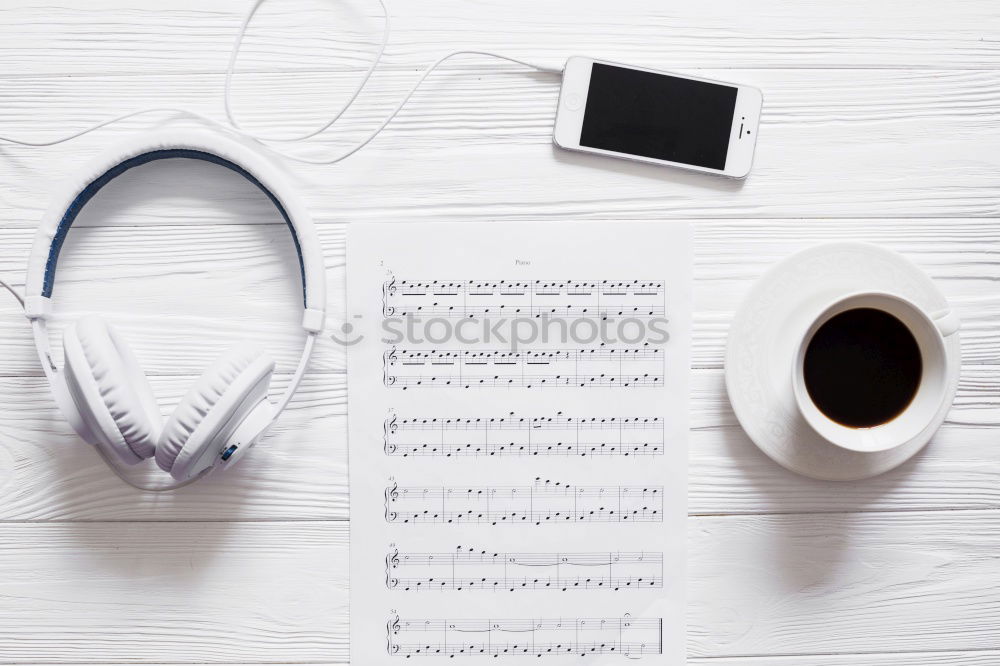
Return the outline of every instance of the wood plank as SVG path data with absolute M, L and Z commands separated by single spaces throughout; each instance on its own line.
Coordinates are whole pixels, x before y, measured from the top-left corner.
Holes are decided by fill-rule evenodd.
M 332 167 L 286 163 L 290 176 L 320 223 L 377 219 L 659 219 L 667 217 L 996 217 L 1000 210 L 995 188 L 1000 168 L 1000 81 L 999 71 L 799 70 L 745 70 L 736 78 L 763 87 L 766 100 L 754 171 L 744 182 L 558 150 L 550 142 L 559 79 L 552 75 L 526 74 L 513 67 L 494 68 L 496 76 L 468 68 L 436 76 L 386 132 L 347 162 Z M 5 134 L 24 137 L 52 137 L 128 110 L 163 105 L 165 99 L 219 117 L 221 76 L 84 76 L 57 80 L 5 79 L 0 87 L 0 126 Z M 269 208 L 257 206 L 253 187 L 211 165 L 183 163 L 143 167 L 164 181 L 128 173 L 109 187 L 108 206 L 80 220 L 92 224 L 134 224 L 131 209 L 120 206 L 133 190 L 150 204 L 150 223 L 270 221 Z M 0 177 L 5 184 L 0 227 L 36 225 L 59 177 L 89 156 L 138 131 L 163 124 L 163 115 L 130 121 L 46 150 L 5 145 Z M 307 129 L 329 113 L 330 103 L 354 84 L 342 76 L 335 85 L 308 73 L 307 78 L 265 74 L 245 82 L 248 91 L 263 91 L 239 108 L 255 109 L 244 119 L 256 129 Z M 415 76 L 409 72 L 383 78 L 340 128 L 291 151 L 315 158 L 334 156 L 345 142 L 354 142 L 386 114 Z M 198 218 L 186 196 L 212 203 Z M 735 72 L 712 70 L 703 74 L 734 79 Z
M 703 664 L 707 666 L 889 666 L 992 666 L 1000 662 L 1000 651 L 996 650 L 978 651 L 907 652 L 883 654 L 867 653 L 863 654 L 801 655 L 723 658 L 688 658 L 688 665 Z
M 122 662 L 292 662 L 347 661 L 346 524 L 313 523 L 168 523 L 153 525 L 142 523 L 93 524 L 5 525 L 0 528 L 0 657 L 0 663 Z
M 428 62 L 444 51 L 471 47 L 559 62 L 578 53 L 669 68 L 726 67 L 997 67 L 998 44 L 991 37 L 1000 27 L 1000 19 L 988 1 L 955 0 L 944 13 L 934 0 L 868 2 L 849 0 L 833 4 L 821 1 L 761 0 L 749 11 L 738 1 L 669 4 L 624 0 L 615 4 L 613 17 L 600 3 L 535 3 L 528 0 L 443 0 L 432 4 L 396 2 L 389 5 L 394 26 L 386 64 L 409 67 Z M 221 71 L 227 62 L 230 46 L 248 5 L 241 0 L 220 0 L 209 6 L 195 0 L 181 0 L 153 5 L 126 0 L 75 0 L 52 6 L 36 0 L 9 0 L 0 14 L 0 29 L 5 35 L 5 61 L 13 72 L 60 75 L 96 72 Z M 313 0 L 291 0 L 265 5 L 251 31 L 240 66 L 252 69 L 347 66 L 362 66 L 379 36 L 378 9 L 372 0 L 330 4 Z
M 0 599 L 17 601 L 0 604 L 0 652 L 5 662 L 77 663 L 99 661 L 248 663 L 274 661 L 346 662 L 347 655 L 346 523 L 69 523 L 0 525 Z M 1000 513 L 993 511 L 924 513 L 706 518 L 689 520 L 689 654 L 693 657 L 726 657 L 706 663 L 814 666 L 916 664 L 923 666 L 979 666 L 997 651 L 999 588 L 982 583 L 995 573 L 995 554 L 1000 546 Z M 951 652 L 956 654 L 915 655 L 913 661 L 903 661 L 898 653 Z M 742 659 L 765 652 L 788 655 L 746 662 Z M 863 653 L 864 661 L 852 661 L 844 652 Z
M 297 521 L 347 519 L 346 393 L 341 376 L 333 387 L 324 376 L 311 376 L 304 382 L 293 403 L 274 427 L 269 437 L 237 466 L 213 478 L 173 493 L 142 493 L 120 482 L 91 448 L 80 440 L 59 414 L 43 381 L 0 380 L 0 404 L 6 406 L 0 419 L 0 521 L 88 521 L 92 520 L 207 521 L 248 521 L 274 519 Z M 194 382 L 194 377 L 154 378 L 151 383 L 165 417 Z M 150 461 L 138 470 L 140 477 L 161 483 L 170 479 Z M 274 387 L 279 390 L 287 385 L 287 376 L 276 377 Z
M 692 417 L 689 460 L 689 511 L 694 514 L 898 511 L 957 508 L 1000 508 L 1000 452 L 994 444 L 1000 424 L 1000 402 L 995 379 L 999 370 L 995 365 L 980 372 L 966 371 L 960 391 L 945 423 L 924 450 L 895 470 L 875 478 L 856 482 L 819 482 L 786 471 L 757 449 L 740 427 L 727 400 L 721 371 L 695 371 L 692 384 Z M 974 387 L 980 382 L 989 382 L 989 396 Z
M 997 576 L 997 551 L 1000 546 L 1000 511 L 953 512 L 696 519 L 689 521 L 689 653 L 698 656 L 722 656 L 902 652 L 933 650 L 997 650 L 1000 633 L 1000 588 L 990 583 Z
M 998 507 L 1000 460 L 992 443 L 1000 423 L 1000 401 L 996 381 L 1000 343 L 1000 298 L 994 286 L 1000 277 L 991 249 L 998 233 L 993 220 L 700 220 L 696 226 L 696 313 L 691 454 L 691 511 L 697 514 L 977 508 Z M 820 484 L 783 471 L 757 450 L 741 431 L 725 398 L 721 362 L 728 317 L 760 271 L 789 253 L 812 243 L 847 238 L 872 240 L 906 252 L 938 281 L 963 318 L 963 375 L 957 400 L 948 422 L 925 452 L 898 470 L 874 480 L 850 484 Z M 193 511 L 207 520 L 346 518 L 344 353 L 327 339 L 319 347 L 313 372 L 270 444 L 216 483 L 193 487 L 171 499 L 142 497 L 118 483 L 96 458 L 66 430 L 41 381 L 27 329 L 9 298 L 0 300 L 0 374 L 33 376 L 30 380 L 7 379 L 0 383 L 0 404 L 17 405 L 0 419 L 0 433 L 8 451 L 0 520 L 182 519 Z M 289 372 L 298 350 L 298 310 L 292 251 L 283 225 L 150 227 L 137 236 L 134 228 L 92 228 L 70 234 L 57 300 L 67 308 L 67 320 L 86 309 L 107 313 L 130 342 L 151 375 L 165 415 L 202 369 L 240 337 L 251 337 L 278 358 L 281 369 Z M 336 318 L 343 306 L 343 226 L 326 224 L 321 230 L 330 268 L 332 313 Z M 30 244 L 30 229 L 0 230 L 0 265 L 22 265 Z
M 309 375 L 287 413 L 278 421 L 270 437 L 238 466 L 213 479 L 167 495 L 142 494 L 120 483 L 89 448 L 77 439 L 58 413 L 41 378 L 0 378 L 0 403 L 7 407 L 0 415 L 0 521 L 103 520 L 173 521 L 191 519 L 225 521 L 262 520 L 344 520 L 348 517 L 346 388 L 343 374 Z M 779 467 L 756 449 L 739 427 L 723 394 L 721 370 L 698 370 L 693 373 L 689 487 L 689 509 L 692 514 L 821 513 L 835 511 L 901 511 L 1000 508 L 1000 450 L 994 444 L 1000 423 L 1000 402 L 994 382 L 989 396 L 976 396 L 967 377 L 947 421 L 926 450 L 905 465 L 876 479 L 849 483 L 823 483 L 799 477 Z M 187 376 L 158 377 L 150 380 L 166 416 L 195 379 Z M 983 381 L 996 377 L 996 368 L 990 368 Z M 276 380 L 277 388 L 284 386 L 285 376 Z
M 71 231 L 63 247 L 53 297 L 57 315 L 53 321 L 53 343 L 56 356 L 62 358 L 60 331 L 85 312 L 100 313 L 116 326 L 136 352 L 147 374 L 200 374 L 209 363 L 241 340 L 253 341 L 276 359 L 280 370 L 293 370 L 302 350 L 304 335 L 301 328 L 302 300 L 298 265 L 290 234 L 284 225 L 150 227 L 137 230 L 133 227 L 91 228 Z M 0 375 L 39 372 L 30 331 L 14 300 L 5 291 L 0 297 L 0 357 Z M 338 286 L 343 284 L 344 227 L 323 229 L 329 280 L 328 290 L 329 316 L 335 321 L 343 317 L 344 296 Z M 18 266 L 20 275 L 2 274 L 23 291 L 23 272 L 34 236 L 32 230 L 0 230 L 0 266 Z M 344 351 L 323 335 L 313 358 L 313 373 L 342 372 L 346 364 Z
M 858 240 L 876 243 L 900 252 L 913 261 L 933 279 L 960 316 L 963 366 L 997 363 L 1000 356 L 993 342 L 1000 334 L 1000 299 L 995 286 L 1000 277 L 1000 267 L 991 256 L 993 248 L 1000 239 L 1000 229 L 994 220 L 968 226 L 942 220 L 940 224 L 926 220 L 881 220 L 787 221 L 756 220 L 695 222 L 695 290 L 697 331 L 694 337 L 694 365 L 701 367 L 722 367 L 729 320 L 757 278 L 776 263 L 795 252 L 819 243 Z M 938 249 L 954 248 L 955 254 L 938 255 Z
M 300 315 L 296 262 L 289 236 L 283 224 L 235 226 L 208 224 L 201 226 L 169 226 L 88 228 L 70 232 L 61 256 L 54 302 L 62 324 L 88 312 L 100 312 L 122 330 L 149 374 L 197 374 L 241 337 L 253 340 L 278 359 L 280 369 L 292 369 L 302 347 L 297 325 Z M 1000 365 L 1000 265 L 995 260 L 995 247 L 1000 241 L 1000 227 L 990 219 L 816 220 L 699 220 L 695 222 L 695 310 L 693 367 L 721 369 L 729 319 L 756 278 L 774 263 L 800 249 L 822 242 L 855 239 L 876 242 L 904 253 L 935 279 L 963 321 L 963 366 Z M 29 330 L 11 298 L 0 293 L 0 375 L 40 375 Z M 344 318 L 345 226 L 325 223 L 319 229 L 328 269 L 328 310 L 332 327 Z M 0 229 L 0 266 L 9 267 L 1 276 L 21 288 L 33 229 Z M 326 336 L 317 347 L 313 372 L 341 372 L 345 367 L 344 351 Z M 121 203 L 141 226 L 152 215 L 148 207 L 160 204 L 130 200 Z M 216 205 L 197 201 L 196 211 L 214 210 Z M 991 394 L 989 378 L 976 390 Z M 60 356 L 58 324 L 53 339 Z
M 916 653 L 912 652 L 883 654 L 804 655 L 726 658 L 688 658 L 687 663 L 691 665 L 723 666 L 858 666 L 862 663 L 866 666 L 994 666 L 1000 659 L 1000 651 L 988 650 L 986 651 L 956 651 Z M 343 666 L 348 662 L 332 663 L 326 664 L 314 664 L 314 666 Z M 143 662 L 142 666 L 169 666 L 166 664 L 150 664 Z M 262 664 L 259 666 L 281 666 L 278 664 Z M 81 663 L 65 666 L 86 666 Z M 33 665 L 26 662 L 21 662 L 26 666 Z M 236 664 L 219 666 L 238 666 Z
M 766 90 L 765 132 L 752 179 L 740 184 L 564 154 L 549 147 L 555 77 L 522 75 L 517 68 L 469 61 L 442 73 L 371 147 L 340 167 L 288 167 L 320 225 L 331 278 L 331 316 L 343 316 L 343 221 L 713 217 L 698 224 L 690 510 L 698 514 L 819 512 L 815 515 L 692 517 L 689 663 L 724 666 L 985 666 L 1000 663 L 1000 592 L 997 587 L 1000 395 L 1000 301 L 996 255 L 1000 134 L 999 13 L 985 0 L 886 2 L 760 0 L 750 13 L 738 0 L 663 6 L 640 0 L 619 2 L 612 20 L 600 5 L 445 0 L 392 6 L 395 29 L 385 64 L 345 125 L 304 152 L 325 155 L 380 119 L 425 63 L 449 48 L 486 48 L 554 64 L 577 52 L 754 83 Z M 226 476 L 166 497 L 148 496 L 121 486 L 57 415 L 38 374 L 23 323 L 4 295 L 0 299 L 0 572 L 0 663 L 347 662 L 347 524 L 347 511 L 344 361 L 341 351 L 324 341 L 311 376 L 269 442 Z M 755 278 L 776 260 L 816 241 L 862 237 L 906 252 L 936 279 L 963 317 L 963 380 L 955 407 L 929 449 L 901 469 L 865 483 L 824 485 L 788 474 L 759 453 L 737 426 L 722 389 L 721 358 L 729 317 Z M 108 312 L 137 348 L 166 414 L 204 365 L 245 333 L 273 352 L 286 372 L 295 354 L 296 289 L 288 240 L 259 195 L 216 170 L 188 166 L 124 180 L 84 214 L 83 224 L 99 227 L 70 242 L 61 306 L 74 316 L 87 307 Z M 138 3 L 133 0 L 70 0 L 53 7 L 35 0 L 7 0 L 0 11 L 5 71 L 0 74 L 0 133 L 37 136 L 165 100 L 218 115 L 221 70 L 246 1 Z M 371 1 L 284 0 L 266 5 L 249 38 L 240 69 L 259 71 L 238 79 L 240 117 L 260 128 L 304 129 L 315 124 L 354 81 L 378 32 Z M 56 177 L 111 141 L 157 123 L 149 118 L 43 152 L 0 146 L 0 269 L 20 276 L 32 230 Z
M 702 664 L 708 666 L 855 666 L 861 664 L 868 666 L 994 666 L 1000 659 L 1000 651 L 987 650 L 985 651 L 951 651 L 941 652 L 873 654 L 811 655 L 723 658 L 708 657 L 704 658 L 689 658 L 687 663 L 691 665 Z M 314 666 L 343 666 L 348 662 L 332 663 L 325 664 L 314 664 Z M 141 666 L 169 666 L 166 664 L 149 664 L 144 662 Z M 281 666 L 278 664 L 262 664 L 259 666 Z M 29 662 L 20 662 L 26 666 L 32 666 Z M 82 664 L 72 664 L 67 666 L 86 666 Z M 234 664 L 228 665 L 221 664 L 217 666 L 238 666 Z M 33 666 L 45 666 L 39 663 Z

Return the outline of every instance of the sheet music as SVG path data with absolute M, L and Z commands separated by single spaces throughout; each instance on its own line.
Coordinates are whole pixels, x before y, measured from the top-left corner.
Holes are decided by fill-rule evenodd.
M 687 224 L 642 222 L 484 223 L 351 225 L 348 240 L 348 311 L 334 337 L 347 347 L 351 524 L 350 609 L 352 663 L 367 665 L 484 663 L 483 658 L 562 665 L 643 662 L 672 665 L 685 662 L 684 565 L 690 342 L 691 249 Z

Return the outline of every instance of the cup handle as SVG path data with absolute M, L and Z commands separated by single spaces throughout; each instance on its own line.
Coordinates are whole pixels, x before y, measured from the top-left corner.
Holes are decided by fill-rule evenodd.
M 951 309 L 944 309 L 931 314 L 931 318 L 939 330 L 942 336 L 946 338 L 958 331 L 960 327 L 960 321 Z

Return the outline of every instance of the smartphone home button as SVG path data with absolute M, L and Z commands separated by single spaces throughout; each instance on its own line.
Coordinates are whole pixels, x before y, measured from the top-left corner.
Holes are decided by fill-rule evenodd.
M 574 93 L 568 93 L 565 98 L 564 104 L 568 109 L 573 110 L 578 110 L 582 105 L 583 100 L 580 94 Z

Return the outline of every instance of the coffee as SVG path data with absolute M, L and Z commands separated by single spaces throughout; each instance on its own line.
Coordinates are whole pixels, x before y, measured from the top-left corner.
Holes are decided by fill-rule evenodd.
M 869 428 L 892 421 L 908 407 L 920 386 L 923 364 L 919 346 L 911 330 L 894 315 L 876 308 L 861 307 L 844 311 L 832 317 L 818 328 L 808 343 L 803 362 L 803 379 L 810 398 L 823 415 L 842 425 L 855 428 Z

